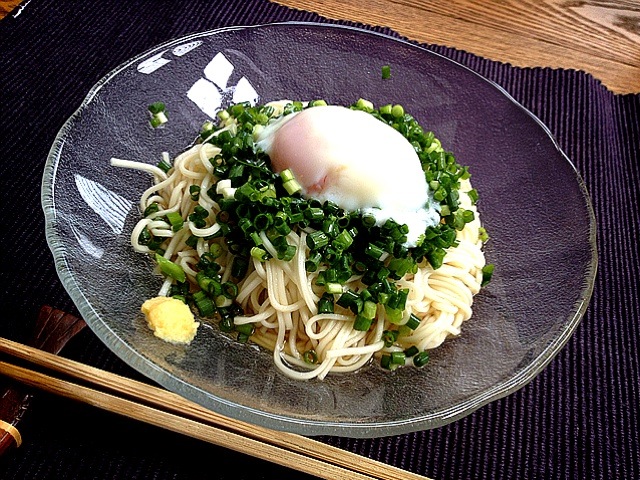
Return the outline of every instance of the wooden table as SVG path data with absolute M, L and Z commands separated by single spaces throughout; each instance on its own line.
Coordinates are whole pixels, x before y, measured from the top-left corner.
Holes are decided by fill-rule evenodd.
M 636 0 L 368 0 L 276 0 L 282 5 L 315 12 L 329 18 L 356 21 L 371 25 L 386 26 L 411 39 L 426 43 L 458 48 L 477 55 L 523 67 L 543 66 L 583 70 L 592 74 L 615 93 L 640 93 L 640 3 Z
M 314 12 L 331 19 L 352 21 L 391 28 L 410 39 L 426 43 L 458 48 L 484 57 L 522 67 L 573 68 L 591 73 L 615 93 L 640 93 L 640 2 L 635 0 L 324 0 L 275 0 L 281 5 Z M 0 0 L 0 18 L 18 11 L 20 2 L 16 0 Z

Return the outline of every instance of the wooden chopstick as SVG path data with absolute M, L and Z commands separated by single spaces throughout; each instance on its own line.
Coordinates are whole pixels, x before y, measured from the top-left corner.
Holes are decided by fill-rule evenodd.
M 352 478 L 363 479 L 375 478 L 342 467 L 275 446 L 260 441 L 218 428 L 112 395 L 4 362 L 0 362 L 0 372 L 25 384 L 92 405 L 116 413 L 139 420 L 221 446 L 228 447 L 232 444 L 234 450 L 247 454 L 307 473 L 317 475 L 319 471 L 327 478 L 345 480 Z
M 0 361 L 0 373 L 31 386 L 44 390 L 161 427 L 303 472 L 329 479 L 353 479 L 380 478 L 392 480 L 430 479 L 300 435 L 272 430 L 229 418 L 209 410 L 174 393 L 12 341 L 0 337 L 0 352 L 81 381 L 107 390 L 107 392 L 81 385 L 4 361 Z

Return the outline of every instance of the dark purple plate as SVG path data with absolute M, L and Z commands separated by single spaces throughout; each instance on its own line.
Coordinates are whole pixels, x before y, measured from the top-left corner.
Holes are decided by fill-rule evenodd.
M 166 43 L 127 62 L 100 81 L 61 130 L 53 146 L 44 172 L 42 202 L 46 217 L 46 233 L 61 280 L 90 328 L 118 357 L 163 386 L 224 415 L 272 428 L 308 435 L 324 434 L 355 437 L 385 436 L 441 426 L 462 417 L 493 400 L 508 395 L 531 381 L 551 360 L 575 330 L 589 302 L 597 266 L 595 220 L 584 183 L 543 124 L 496 85 L 455 62 L 410 43 L 369 31 L 333 25 L 287 23 L 247 27 L 235 27 L 197 34 Z M 129 232 L 138 218 L 137 200 L 150 181 L 148 174 L 109 166 L 111 156 L 156 164 L 163 150 L 175 156 L 193 140 L 202 123 L 231 101 L 322 98 L 333 104 L 349 104 L 361 97 L 380 105 L 399 102 L 455 154 L 460 163 L 471 167 L 473 185 L 480 193 L 479 212 L 492 238 L 486 247 L 487 261 L 497 266 L 493 281 L 475 298 L 473 318 L 464 324 L 461 336 L 433 351 L 431 364 L 422 370 L 406 368 L 390 374 L 373 365 L 355 374 L 331 375 L 323 381 L 299 382 L 282 376 L 273 365 L 270 353 L 229 341 L 214 328 L 203 328 L 188 348 L 165 343 L 152 335 L 139 311 L 142 300 L 156 296 L 161 280 L 152 273 L 152 262 L 129 247 Z M 148 128 L 147 104 L 164 100 L 171 118 L 164 129 Z M 391 65 L 392 78 L 382 80 L 381 66 Z

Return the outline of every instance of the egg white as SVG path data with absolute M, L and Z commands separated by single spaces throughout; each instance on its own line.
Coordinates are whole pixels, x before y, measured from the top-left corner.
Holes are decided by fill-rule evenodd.
M 351 212 L 356 211 L 372 214 L 380 225 L 389 219 L 409 226 L 406 245 L 410 247 L 414 246 L 427 227 L 438 223 L 440 218 L 436 205 L 432 200 L 417 153 L 408 140 L 395 129 L 366 112 L 335 105 L 313 107 L 281 117 L 268 125 L 256 135 L 256 146 L 269 155 L 273 169 L 277 172 L 290 168 L 301 187 L 303 195 L 323 202 L 328 200 Z

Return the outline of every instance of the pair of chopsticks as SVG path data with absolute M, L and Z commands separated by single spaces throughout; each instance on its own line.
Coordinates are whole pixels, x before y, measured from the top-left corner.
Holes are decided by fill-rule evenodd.
M 59 395 L 220 446 L 224 447 L 296 470 L 326 479 L 347 480 L 370 479 L 374 478 L 394 480 L 428 479 L 418 475 L 297 434 L 275 431 L 229 418 L 206 409 L 169 391 L 121 376 L 6 339 L 0 338 L 0 353 L 48 370 L 47 373 L 0 359 L 0 374 L 36 388 Z M 71 379 L 80 381 L 75 384 Z M 55 377 L 59 373 L 63 378 Z

